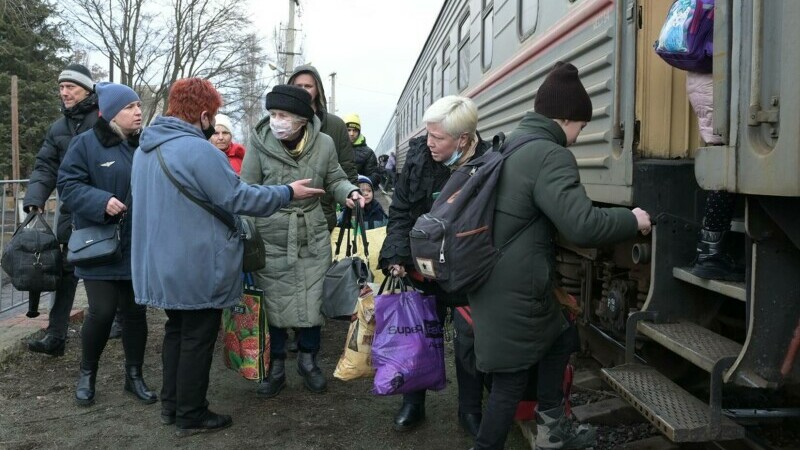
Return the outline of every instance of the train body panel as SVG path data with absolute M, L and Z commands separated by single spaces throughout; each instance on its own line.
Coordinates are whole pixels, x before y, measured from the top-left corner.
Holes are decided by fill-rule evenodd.
M 684 442 L 734 438 L 743 434 L 742 428 L 721 418 L 721 386 L 775 390 L 800 385 L 800 363 L 796 362 L 800 331 L 800 123 L 800 83 L 794 81 L 800 71 L 800 29 L 793 23 L 800 15 L 800 2 L 789 0 L 715 0 L 714 131 L 725 144 L 703 148 L 696 117 L 687 98 L 686 73 L 668 66 L 652 50 L 672 2 L 631 0 L 447 0 L 444 5 L 398 103 L 393 123 L 399 168 L 403 163 L 409 139 L 424 133 L 421 117 L 428 105 L 445 94 L 472 96 L 479 108 L 479 130 L 484 139 L 512 130 L 534 103 L 536 91 L 555 61 L 566 60 L 576 65 L 593 103 L 593 119 L 572 147 L 586 191 L 596 203 L 643 207 L 657 219 L 655 237 L 641 237 L 606 248 L 580 248 L 559 240 L 558 271 L 560 285 L 580 300 L 583 310 L 580 322 L 586 332 L 626 351 L 609 359 L 630 364 L 607 371 L 608 381 L 673 440 Z M 733 256 L 747 269 L 745 283 L 708 281 L 694 277 L 686 269 L 694 257 L 706 196 L 704 189 L 721 189 L 741 193 L 730 241 Z M 659 377 L 675 379 L 698 370 L 710 378 L 705 421 L 686 423 L 679 417 L 661 417 L 645 391 L 635 391 L 630 384 Z M 663 402 L 682 412 L 681 397 Z M 658 368 L 656 372 L 638 367 L 644 360 Z M 673 359 L 663 358 L 665 348 L 672 351 Z

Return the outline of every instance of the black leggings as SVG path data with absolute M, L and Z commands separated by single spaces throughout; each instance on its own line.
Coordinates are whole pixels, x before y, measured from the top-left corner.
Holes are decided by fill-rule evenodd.
M 81 331 L 82 341 L 82 362 L 93 365 L 98 363 L 108 340 L 109 333 L 119 305 L 124 319 L 122 338 L 126 366 L 142 366 L 148 330 L 146 319 L 146 307 L 135 304 L 132 284 L 131 280 L 85 280 L 84 283 L 87 294 L 89 306 L 88 312 Z
M 711 232 L 729 231 L 731 227 L 731 223 L 736 199 L 736 195 L 725 191 L 711 191 L 707 198 L 703 221 L 703 227 Z

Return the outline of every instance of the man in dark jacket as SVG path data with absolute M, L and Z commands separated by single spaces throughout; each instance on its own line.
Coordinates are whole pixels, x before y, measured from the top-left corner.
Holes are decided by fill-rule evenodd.
M 479 370 L 492 375 L 492 387 L 485 415 L 476 442 L 475 449 L 502 449 L 519 403 L 527 386 L 530 368 L 538 363 L 536 448 L 549 449 L 576 449 L 593 446 L 595 435 L 593 428 L 574 426 L 564 414 L 562 377 L 570 355 L 577 345 L 577 331 L 567 320 L 553 293 L 556 248 L 554 243 L 557 230 L 570 242 L 582 247 L 594 247 L 634 238 L 637 231 L 650 232 L 649 215 L 640 209 L 595 207 L 581 184 L 576 159 L 566 147 L 573 144 L 592 116 L 592 102 L 578 76 L 575 66 L 558 62 L 537 91 L 533 112 L 528 112 L 507 140 L 531 134 L 539 137 L 517 150 L 504 164 L 497 184 L 493 236 L 494 242 L 505 243 L 516 236 L 505 249 L 486 282 L 468 295 L 474 323 L 476 365 Z
M 353 146 L 355 166 L 358 174 L 368 177 L 371 181 L 372 186 L 377 186 L 380 181 L 380 176 L 378 172 L 378 167 L 377 158 L 373 150 L 367 145 L 365 137 L 361 133 L 361 124 L 360 117 L 356 114 L 348 114 L 344 119 L 349 138 Z
M 379 265 L 394 276 L 404 277 L 407 272 L 415 286 L 427 294 L 436 296 L 440 320 L 444 319 L 447 307 L 466 306 L 466 296 L 446 293 L 437 283 L 426 279 L 415 270 L 411 255 L 409 233 L 418 217 L 430 211 L 434 201 L 455 170 L 474 158 L 481 156 L 489 147 L 477 133 L 477 108 L 471 100 L 465 97 L 447 96 L 432 104 L 425 112 L 423 121 L 426 125 L 427 134 L 410 140 L 406 161 L 396 186 L 390 207 L 386 238 L 380 252 Z M 483 388 L 485 383 L 484 375 L 476 369 L 471 340 L 471 331 L 466 319 L 454 311 L 452 315 L 456 333 L 454 339 L 456 370 L 458 389 L 458 416 L 460 424 L 469 433 L 475 437 L 481 424 Z M 425 390 L 403 395 L 403 404 L 395 417 L 394 428 L 398 431 L 406 431 L 415 428 L 425 420 Z
M 36 159 L 22 207 L 26 213 L 38 210 L 42 211 L 46 202 L 55 188 L 58 174 L 58 170 L 73 137 L 93 127 L 98 117 L 98 104 L 90 71 L 81 64 L 70 64 L 60 74 L 58 80 L 63 116 L 54 122 L 49 129 Z M 66 262 L 66 245 L 71 233 L 71 213 L 62 204 L 56 230 L 58 240 L 62 243 L 63 257 L 63 274 L 55 292 L 49 314 L 49 323 L 44 338 L 28 342 L 29 350 L 54 356 L 62 356 L 64 352 L 69 316 L 73 303 L 78 280 L 74 275 L 74 268 Z
M 343 120 L 334 114 L 328 113 L 325 93 L 321 79 L 316 68 L 310 65 L 304 65 L 296 67 L 287 83 L 303 88 L 312 95 L 312 106 L 316 115 L 322 122 L 321 131 L 333 139 L 338 156 L 339 164 L 347 175 L 350 182 L 355 185 L 358 179 L 358 173 L 355 166 L 353 149 Z M 327 220 L 329 231 L 336 227 L 336 208 L 332 195 L 326 194 L 322 200 L 323 211 Z

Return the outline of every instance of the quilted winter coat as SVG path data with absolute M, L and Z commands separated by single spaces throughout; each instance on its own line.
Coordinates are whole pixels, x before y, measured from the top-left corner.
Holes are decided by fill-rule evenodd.
M 328 226 L 319 198 L 295 200 L 270 217 L 254 219 L 266 247 L 266 267 L 256 274 L 257 283 L 265 292 L 269 325 L 282 328 L 319 326 L 324 322 L 320 309 L 322 298 L 322 283 L 332 258 Z M 359 188 L 349 182 L 339 163 L 333 140 L 327 135 L 320 132 L 321 121 L 315 115 L 313 122 L 309 122 L 306 149 L 297 161 L 290 156 L 284 146 L 270 131 L 268 116 L 256 126 L 243 161 L 241 177 L 247 184 L 287 184 L 300 179 L 312 179 L 311 187 L 326 189 L 338 203 L 344 204 L 348 195 Z

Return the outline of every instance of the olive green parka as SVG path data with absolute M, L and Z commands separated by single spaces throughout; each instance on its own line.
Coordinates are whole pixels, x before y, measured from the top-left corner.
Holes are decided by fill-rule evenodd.
M 325 322 L 320 312 L 323 278 L 332 260 L 329 231 L 319 198 L 301 200 L 293 199 L 289 205 L 271 216 L 254 219 L 266 248 L 266 267 L 256 274 L 257 283 L 265 292 L 267 314 L 269 325 L 282 328 L 319 326 Z M 311 179 L 311 187 L 324 189 L 343 205 L 348 195 L 359 188 L 349 182 L 339 163 L 332 139 L 320 131 L 321 121 L 316 117 L 307 123 L 308 131 L 306 149 L 298 160 L 294 160 L 269 128 L 269 117 L 265 117 L 255 128 L 243 160 L 241 179 L 250 184 L 273 185 L 288 184 L 299 179 Z
M 468 296 L 474 322 L 477 368 L 484 372 L 512 372 L 526 369 L 538 362 L 556 339 L 569 326 L 553 293 L 555 269 L 555 238 L 558 231 L 569 241 L 580 246 L 599 246 L 635 237 L 637 230 L 637 222 L 632 212 L 626 208 L 600 208 L 593 205 L 580 182 L 576 158 L 566 147 L 566 135 L 557 122 L 530 111 L 506 140 L 525 134 L 534 134 L 540 137 L 519 149 L 505 161 L 498 183 L 493 232 L 494 243 L 501 247 L 533 219 L 532 223 L 513 241 L 509 243 L 485 284 Z

